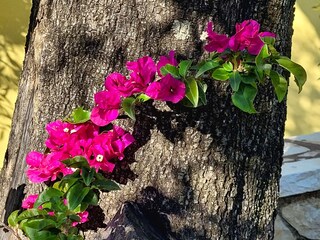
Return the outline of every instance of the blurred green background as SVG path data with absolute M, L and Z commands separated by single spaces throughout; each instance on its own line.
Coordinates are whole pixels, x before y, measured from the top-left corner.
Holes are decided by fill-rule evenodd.
M 319 109 L 320 103 L 320 81 L 316 79 L 320 78 L 320 39 L 319 41 L 320 29 L 319 18 L 320 12 L 313 7 L 320 4 L 320 0 L 297 0 L 295 16 L 292 55 L 292 59 L 305 67 L 308 75 L 308 80 L 302 92 L 298 96 L 296 87 L 291 83 L 288 96 L 288 113 L 286 125 L 286 136 L 291 136 L 312 133 L 320 130 L 320 113 Z M 18 88 L 18 82 L 22 66 L 24 54 L 25 37 L 27 32 L 31 4 L 31 0 L 0 0 L 0 105 L 0 166 L 1 166 L 7 146 L 12 116 Z

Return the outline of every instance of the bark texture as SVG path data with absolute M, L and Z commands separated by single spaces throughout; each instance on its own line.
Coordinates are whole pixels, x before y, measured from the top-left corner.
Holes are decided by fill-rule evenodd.
M 93 93 L 102 88 L 104 77 L 114 71 L 123 71 L 126 61 L 146 55 L 155 57 L 165 54 L 171 49 L 175 49 L 181 58 L 200 58 L 203 44 L 199 38 L 211 18 L 217 31 L 233 34 L 235 23 L 248 19 L 257 19 L 264 31 L 276 32 L 279 43 L 278 47 L 283 54 L 290 56 L 294 0 L 235 0 L 231 1 L 215 0 L 136 0 L 132 1 L 94 0 L 34 0 L 26 46 L 26 54 L 7 155 L 1 175 L 0 217 L 5 223 L 12 210 L 19 208 L 24 194 L 37 192 L 42 187 L 28 184 L 25 174 L 25 156 L 29 150 L 44 150 L 45 124 L 70 113 L 71 109 L 77 106 L 92 107 Z M 137 122 L 121 121 L 128 130 L 132 130 L 137 141 L 129 150 L 127 159 L 117 168 L 113 176 L 124 184 L 121 191 L 105 194 L 100 204 L 104 211 L 106 223 L 113 217 L 125 200 L 134 201 L 148 186 L 152 186 L 164 196 L 161 211 L 168 216 L 171 229 L 179 239 L 272 239 L 278 188 L 282 160 L 284 125 L 286 110 L 285 103 L 278 104 L 270 85 L 261 89 L 255 105 L 260 114 L 250 115 L 241 112 L 232 106 L 228 84 L 209 83 L 207 106 L 196 109 L 187 109 L 180 106 L 151 103 L 138 109 Z M 101 239 L 104 230 L 99 227 L 98 231 L 89 231 L 85 233 L 88 239 Z

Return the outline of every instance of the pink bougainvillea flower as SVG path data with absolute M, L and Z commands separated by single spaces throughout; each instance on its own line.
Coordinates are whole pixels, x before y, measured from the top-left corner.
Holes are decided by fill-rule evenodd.
M 37 183 L 43 182 L 49 179 L 51 177 L 48 174 L 43 172 L 42 166 L 44 159 L 45 158 L 43 154 L 38 152 L 29 152 L 26 158 L 26 162 L 28 166 L 27 172 L 26 173 L 30 181 Z
M 30 181 L 37 183 L 40 183 L 49 180 L 54 181 L 57 177 L 60 173 L 64 176 L 73 173 L 72 169 L 66 167 L 61 161 L 70 157 L 66 154 L 61 152 L 53 152 L 46 155 L 38 152 L 31 152 L 27 155 L 26 159 L 27 165 L 28 163 L 27 175 Z
M 119 95 L 117 92 L 111 91 L 100 91 L 94 95 L 95 102 L 96 106 L 92 110 L 90 118 L 92 122 L 99 126 L 105 126 L 118 117 L 121 100 Z
M 92 141 L 93 138 L 99 135 L 99 127 L 91 122 L 90 121 L 82 124 L 77 124 L 77 127 L 70 133 L 70 137 L 64 146 L 64 152 L 68 154 L 72 157 L 80 155 L 84 155 L 84 154 L 90 145 Z
M 174 56 L 175 55 L 175 51 L 171 50 L 170 52 L 169 50 L 169 55 L 167 56 L 160 56 L 160 58 L 157 64 L 157 71 L 159 76 L 162 76 L 160 69 L 164 66 L 168 64 L 170 64 L 174 66 L 178 66 L 178 63 Z
M 113 171 L 115 164 L 109 160 L 117 159 L 122 160 L 124 156 L 123 152 L 127 146 L 134 142 L 133 136 L 125 131 L 121 128 L 117 126 L 114 126 L 113 130 L 108 132 L 102 133 L 100 135 L 93 139 L 92 143 L 87 153 L 87 158 L 90 166 L 95 168 L 98 170 L 100 169 L 104 171 L 111 172 Z
M 124 154 L 123 153 L 125 149 L 126 148 L 133 143 L 135 139 L 133 137 L 130 133 L 126 132 L 125 130 L 118 126 L 114 126 L 112 131 L 108 132 L 111 136 L 111 145 L 113 153 L 117 156 L 119 160 L 122 160 L 124 158 Z
M 77 124 L 72 124 L 67 122 L 63 122 L 59 120 L 47 124 L 46 129 L 48 133 L 48 138 L 45 143 L 48 148 L 49 148 L 51 152 L 57 151 L 61 152 L 65 152 L 66 154 L 70 154 L 70 157 L 83 154 L 83 151 L 90 140 L 99 134 L 99 127 L 91 122 L 89 121 L 85 123 Z
M 175 103 L 179 102 L 180 101 L 184 98 L 186 89 L 185 84 L 181 81 L 172 77 L 169 73 L 159 81 L 158 82 L 154 82 L 147 88 L 146 93 L 148 96 L 155 100 L 168 101 Z
M 271 37 L 275 37 L 275 34 L 269 32 L 265 32 L 259 33 L 260 27 L 259 23 L 254 20 L 246 20 L 240 24 L 236 24 L 236 34 L 230 38 L 229 45 L 230 49 L 234 51 L 237 51 L 247 49 L 248 53 L 253 55 L 257 55 L 260 51 L 264 44 L 262 40 L 261 41 L 261 37 L 267 36 Z
M 230 39 L 229 44 L 230 48 L 234 51 L 240 51 L 245 49 L 251 44 L 252 40 L 253 39 L 258 37 L 260 26 L 257 21 L 251 20 L 245 20 L 244 22 L 236 24 L 236 33 Z
M 144 92 L 150 82 L 154 81 L 155 77 L 156 70 L 156 66 L 152 58 L 147 56 L 143 56 L 145 57 L 140 58 L 136 61 L 131 62 L 127 62 L 126 67 L 127 65 L 127 69 L 132 71 L 130 75 L 130 81 L 134 87 L 131 93 L 135 93 Z
M 49 212 L 48 213 L 49 216 L 54 216 L 56 214 L 52 211 L 51 211 Z
M 67 122 L 63 122 L 59 120 L 57 120 L 46 125 L 46 129 L 49 135 L 49 136 L 45 143 L 48 148 L 53 151 L 60 151 L 64 144 L 69 141 L 70 135 L 75 129 L 76 125 Z
M 204 46 L 204 49 L 209 52 L 216 52 L 221 53 L 227 49 L 229 44 L 229 40 L 228 36 L 223 34 L 219 34 L 213 31 L 213 23 L 211 22 L 209 22 L 207 28 L 208 38 L 208 44 Z
M 132 95 L 132 93 L 134 86 L 130 81 L 126 79 L 126 77 L 119 73 L 115 72 L 107 76 L 105 80 L 105 88 L 109 91 L 111 91 L 118 92 L 120 96 L 125 97 Z
M 88 220 L 89 213 L 86 211 L 82 212 L 81 212 L 77 214 L 80 218 L 80 222 L 73 222 L 72 225 L 74 227 L 79 224 L 87 222 Z
M 35 195 L 30 195 L 22 201 L 22 208 L 27 209 L 33 208 L 34 204 L 36 201 L 38 197 L 38 194 L 33 194 Z

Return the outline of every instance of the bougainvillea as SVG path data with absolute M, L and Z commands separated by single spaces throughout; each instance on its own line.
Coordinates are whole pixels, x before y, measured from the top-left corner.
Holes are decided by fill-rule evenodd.
M 124 113 L 135 120 L 135 105 L 151 100 L 164 101 L 183 104 L 188 107 L 198 107 L 207 103 L 206 94 L 208 81 L 216 80 L 228 85 L 231 95 L 231 100 L 234 106 L 247 113 L 258 113 L 255 108 L 254 101 L 258 91 L 258 86 L 266 84 L 270 81 L 274 88 L 276 97 L 280 103 L 287 93 L 287 80 L 273 66 L 279 66 L 291 72 L 300 91 L 306 80 L 306 74 L 303 68 L 289 59 L 279 54 L 274 47 L 276 35 L 270 32 L 260 32 L 260 25 L 255 20 L 247 20 L 236 25 L 236 30 L 234 35 L 230 37 L 213 31 L 213 23 L 209 22 L 207 27 L 208 43 L 203 47 L 208 53 L 207 58 L 196 64 L 191 60 L 177 60 L 174 51 L 170 51 L 167 56 L 161 56 L 156 64 L 150 56 L 145 56 L 133 61 L 127 62 L 126 66 L 129 76 L 116 72 L 109 74 L 105 80 L 104 89 L 94 94 L 94 106 L 91 112 L 80 108 L 74 109 L 66 119 L 49 123 L 46 127 L 48 135 L 45 144 L 47 148 L 44 153 L 33 151 L 27 155 L 26 160 L 28 167 L 26 173 L 30 181 L 36 183 L 45 183 L 49 186 L 38 195 L 30 195 L 22 203 L 23 211 L 17 210 L 10 215 L 8 221 L 11 226 L 20 228 L 29 239 L 83 239 L 78 233 L 77 225 L 88 221 L 88 206 L 98 204 L 100 191 L 110 191 L 120 189 L 114 181 L 105 178 L 105 173 L 112 173 L 117 163 L 125 158 L 125 149 L 134 142 L 134 138 L 131 134 L 120 127 L 111 123 Z

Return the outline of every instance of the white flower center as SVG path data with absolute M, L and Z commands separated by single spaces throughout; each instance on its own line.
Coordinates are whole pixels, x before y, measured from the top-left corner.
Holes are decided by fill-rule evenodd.
M 69 129 L 68 128 L 64 128 L 63 130 L 65 133 L 69 132 Z
M 72 129 L 70 132 L 71 134 L 77 132 L 77 130 L 76 129 Z
M 96 156 L 96 161 L 101 162 L 102 162 L 104 157 L 102 157 L 104 156 L 100 154 Z

